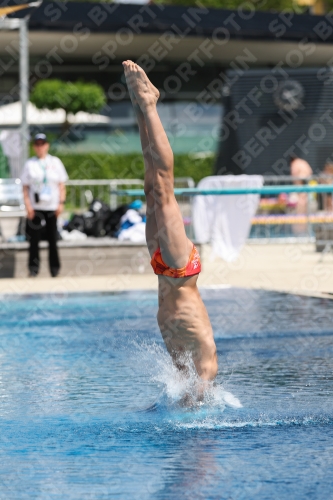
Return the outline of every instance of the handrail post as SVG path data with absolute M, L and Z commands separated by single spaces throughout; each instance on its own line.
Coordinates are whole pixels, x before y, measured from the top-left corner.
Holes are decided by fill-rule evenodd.
M 29 127 L 27 117 L 27 110 L 29 98 L 29 81 L 28 83 L 29 68 L 28 35 L 28 18 L 24 18 L 20 19 L 19 37 L 20 41 L 19 45 L 20 47 L 20 97 L 22 110 L 21 133 L 21 157 L 22 167 L 28 158 L 29 132 Z
M 307 202 L 306 206 L 307 212 L 307 228 L 308 236 L 310 239 L 311 234 L 311 230 L 310 215 L 310 203 L 309 201 L 310 197 L 310 193 L 306 193 L 307 195 Z
M 113 180 L 111 180 L 110 183 L 110 208 L 111 210 L 115 210 L 117 205 L 117 195 L 115 194 L 114 193 L 116 186 L 116 182 Z

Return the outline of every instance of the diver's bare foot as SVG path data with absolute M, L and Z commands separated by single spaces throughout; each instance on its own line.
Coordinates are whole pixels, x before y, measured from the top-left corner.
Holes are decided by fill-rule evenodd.
M 138 104 L 143 114 L 153 107 L 155 107 L 160 94 L 157 88 L 151 83 L 143 69 L 133 62 L 128 60 L 123 62 L 125 76 L 129 91 L 130 96 L 134 106 Z
M 130 98 L 134 109 L 136 113 L 138 113 L 142 114 L 141 110 L 138 103 L 132 88 L 129 76 L 127 79 L 126 75 L 128 74 L 127 66 L 123 63 L 125 72 L 126 81 Z

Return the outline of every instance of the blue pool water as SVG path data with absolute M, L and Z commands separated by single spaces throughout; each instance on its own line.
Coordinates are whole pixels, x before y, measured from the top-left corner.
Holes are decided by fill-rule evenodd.
M 0 313 L 0 437 L 0 499 L 173 499 L 333 499 L 333 316 L 332 301 L 273 293 L 232 289 L 202 291 L 214 327 L 220 366 L 217 382 L 205 404 L 197 409 L 187 410 L 179 406 L 178 402 L 184 388 L 166 354 L 156 324 L 157 299 L 155 293 L 146 292 L 17 298 L 2 297 Z

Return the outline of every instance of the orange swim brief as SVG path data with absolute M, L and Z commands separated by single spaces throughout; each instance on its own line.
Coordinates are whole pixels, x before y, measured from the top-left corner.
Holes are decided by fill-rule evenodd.
M 161 252 L 159 247 L 155 252 L 151 260 L 151 264 L 153 268 L 155 274 L 162 275 L 174 278 L 181 278 L 190 276 L 198 274 L 201 272 L 201 267 L 200 256 L 194 244 L 187 264 L 187 265 L 182 268 L 178 269 L 172 268 L 165 264 L 162 258 Z

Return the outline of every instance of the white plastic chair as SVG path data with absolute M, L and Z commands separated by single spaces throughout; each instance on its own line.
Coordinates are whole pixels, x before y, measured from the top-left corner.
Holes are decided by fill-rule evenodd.
M 22 184 L 20 179 L 0 179 L 0 218 L 25 217 L 26 213 L 23 195 L 23 191 Z M 1 224 L 0 222 L 0 238 L 3 239 L 2 235 Z

